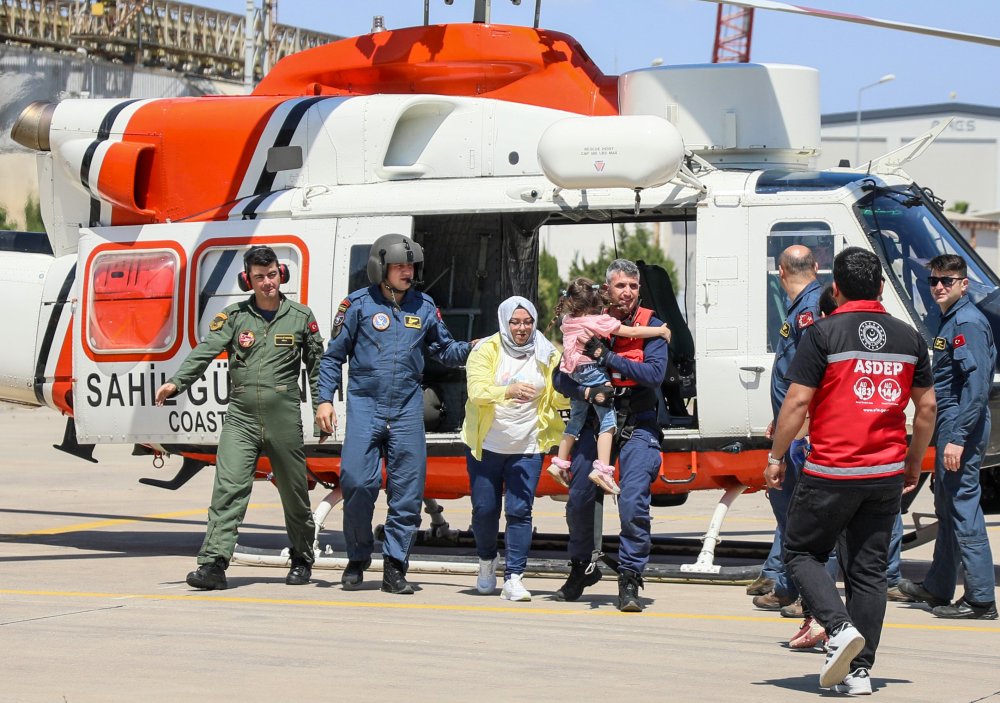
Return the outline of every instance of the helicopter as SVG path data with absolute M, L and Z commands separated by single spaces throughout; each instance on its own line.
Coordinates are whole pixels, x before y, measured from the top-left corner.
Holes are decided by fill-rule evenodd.
M 605 76 L 571 36 L 540 28 L 490 24 L 488 0 L 476 0 L 474 22 L 386 30 L 329 44 L 282 59 L 249 96 L 32 103 L 19 117 L 10 136 L 38 153 L 40 200 L 47 234 L 4 237 L 1 278 L 9 294 L 10 343 L 0 353 L 0 398 L 49 408 L 70 416 L 60 448 L 92 461 L 95 444 L 135 444 L 139 453 L 182 456 L 184 462 L 173 480 L 143 479 L 146 484 L 175 490 L 213 460 L 229 397 L 227 358 L 222 354 L 187 392 L 158 408 L 154 393 L 208 332 L 215 315 L 246 294 L 237 285 L 244 254 L 253 245 L 270 245 L 290 272 L 281 292 L 313 309 L 323 330 L 330 330 L 339 300 L 365 284 L 369 245 L 388 231 L 408 234 L 425 249 L 424 284 L 456 339 L 475 339 L 495 332 L 498 302 L 513 294 L 536 297 L 540 227 L 564 228 L 567 248 L 579 224 L 666 224 L 683 229 L 695 263 L 684 286 L 692 305 L 684 305 L 664 271 L 643 267 L 642 298 L 673 329 L 668 376 L 664 383 L 662 463 L 652 489 L 654 506 L 680 505 L 692 490 L 724 491 L 694 571 L 718 571 L 712 556 L 727 509 L 741 492 L 761 490 L 770 407 L 770 371 L 783 308 L 776 258 L 790 244 L 809 245 L 826 280 L 837 252 L 856 245 L 877 253 L 885 271 L 884 307 L 932 340 L 936 314 L 923 265 L 938 253 L 960 253 L 969 263 L 970 293 L 1000 335 L 1000 280 L 957 233 L 932 193 L 914 182 L 901 167 L 924 152 L 948 122 L 868 164 L 814 170 L 820 137 L 818 71 L 802 66 L 755 64 L 656 66 Z M 429 365 L 425 377 L 428 500 L 460 498 L 470 491 L 459 434 L 465 397 L 464 372 Z M 307 463 L 315 481 L 333 487 L 338 481 L 342 436 L 322 445 L 306 436 Z M 983 467 L 1000 466 L 1000 431 L 996 429 Z M 564 490 L 543 471 L 538 495 L 561 495 Z M 997 472 L 983 471 L 984 494 L 997 495 Z M 303 371 L 302 424 L 313 425 Z M 270 462 L 262 456 L 256 476 L 267 479 Z M 996 381 L 990 406 L 1000 404 L 1000 381 Z M 345 418 L 344 397 L 337 397 L 335 411 Z

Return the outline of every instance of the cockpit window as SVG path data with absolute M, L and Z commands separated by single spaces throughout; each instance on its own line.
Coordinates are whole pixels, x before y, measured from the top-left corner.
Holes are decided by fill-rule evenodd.
M 856 209 L 875 250 L 882 256 L 898 287 L 924 324 L 923 334 L 929 339 L 935 336 L 940 324 L 940 312 L 931 295 L 926 265 L 932 257 L 942 254 L 959 254 L 968 263 L 969 295 L 991 322 L 995 339 L 1000 331 L 1000 282 L 936 207 L 928 204 L 928 196 L 915 186 L 905 190 L 882 187 L 872 183 L 870 189 L 858 202 Z

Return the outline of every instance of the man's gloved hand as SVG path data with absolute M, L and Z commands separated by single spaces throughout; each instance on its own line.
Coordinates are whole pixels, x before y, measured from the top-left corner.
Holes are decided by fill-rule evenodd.
M 614 398 L 614 388 L 609 385 L 601 385 L 603 386 L 588 387 L 586 390 L 586 400 L 592 404 L 604 407 L 608 407 L 612 406 Z
M 585 344 L 582 353 L 589 358 L 601 363 L 606 357 L 606 355 L 610 350 L 606 342 L 601 338 L 593 335 Z

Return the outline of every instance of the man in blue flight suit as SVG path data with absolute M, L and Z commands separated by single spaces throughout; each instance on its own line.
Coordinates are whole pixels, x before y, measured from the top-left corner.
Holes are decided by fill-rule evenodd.
M 613 385 L 591 389 L 589 400 L 584 394 L 585 389 L 557 369 L 553 376 L 555 388 L 565 396 L 610 405 L 613 399 L 619 418 L 625 417 L 619 425 L 620 466 L 618 506 L 621 525 L 619 555 L 619 588 L 618 609 L 623 612 L 640 612 L 644 606 L 638 595 L 651 547 L 651 484 L 656 478 L 661 462 L 660 446 L 662 435 L 657 419 L 661 385 L 667 368 L 667 341 L 661 337 L 642 340 L 614 339 L 610 350 L 600 339 L 592 338 L 583 352 L 608 369 Z M 584 431 L 573 448 L 569 497 L 566 510 L 569 535 L 570 576 L 555 595 L 556 600 L 576 601 L 584 589 L 600 580 L 602 574 L 595 564 L 599 553 L 594 551 L 595 502 L 598 498 L 598 488 L 588 477 L 596 455 L 596 436 L 592 425 L 590 431 Z M 605 273 L 611 306 L 606 312 L 626 324 L 663 325 L 648 309 L 639 307 L 639 268 L 630 261 L 619 259 L 612 262 Z
M 787 313 L 780 329 L 771 378 L 771 401 L 775 420 L 790 385 L 786 375 L 798 346 L 811 326 L 820 318 L 819 302 L 823 289 L 817 278 L 818 266 L 810 249 L 801 245 L 792 245 L 780 254 L 778 265 L 780 283 L 786 294 Z M 760 577 L 747 588 L 748 595 L 754 595 L 753 602 L 755 607 L 766 610 L 778 610 L 795 602 L 799 593 L 785 571 L 783 556 L 783 536 L 789 502 L 805 461 L 807 441 L 804 431 L 793 441 L 785 457 L 786 473 L 781 487 L 768 489 L 767 494 L 776 522 L 773 543 Z M 773 421 L 766 432 L 768 439 L 772 436 L 774 425 Z
M 967 295 L 968 284 L 966 260 L 956 255 L 939 255 L 929 262 L 931 292 L 942 313 L 940 329 L 933 342 L 934 356 L 933 371 L 938 410 L 935 446 L 935 510 L 939 525 L 932 562 L 922 584 L 902 579 L 898 585 L 902 592 L 931 606 L 934 616 L 957 619 L 997 619 L 994 564 L 980 501 L 980 465 L 987 446 L 991 420 L 988 400 L 996 364 L 996 352 L 991 326 Z M 964 570 L 965 594 L 951 605 L 959 565 Z
M 344 498 L 344 533 L 349 563 L 342 576 L 344 590 L 360 589 L 373 549 L 372 517 L 381 482 L 382 455 L 386 456 L 388 509 L 383 546 L 383 591 L 396 594 L 414 593 L 405 577 L 410 553 L 419 525 L 426 470 L 426 451 L 422 386 L 425 348 L 433 358 L 450 367 L 464 364 L 472 345 L 454 340 L 442 321 L 433 299 L 412 288 L 422 273 L 423 249 L 404 234 L 386 234 L 376 240 L 371 249 L 366 271 L 372 286 L 352 292 L 340 305 L 333 324 L 330 341 L 321 361 L 317 423 L 322 434 L 330 435 L 338 421 L 332 403 L 336 391 L 342 388 L 342 366 L 349 358 L 349 381 L 347 385 L 347 429 L 342 450 L 340 479 Z

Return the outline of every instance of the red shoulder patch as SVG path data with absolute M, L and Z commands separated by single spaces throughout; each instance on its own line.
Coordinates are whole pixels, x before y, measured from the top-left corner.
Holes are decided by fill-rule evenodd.
M 964 335 L 959 335 L 954 338 L 953 345 L 955 349 L 959 348 L 965 345 L 966 341 Z
M 800 313 L 797 317 L 797 327 L 801 329 L 805 328 L 814 324 L 814 317 L 812 311 L 805 311 L 807 312 Z
M 436 308 L 436 312 L 437 318 L 439 321 L 442 321 L 442 316 L 441 312 L 439 308 Z
M 350 307 L 351 303 L 349 299 L 345 298 L 338 307 L 338 310 L 342 312 L 346 311 Z
M 319 331 L 319 327 L 317 322 L 315 321 L 311 321 L 309 325 L 309 331 L 314 334 L 318 332 Z

